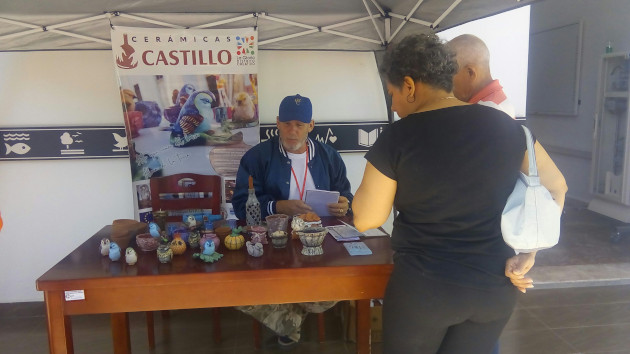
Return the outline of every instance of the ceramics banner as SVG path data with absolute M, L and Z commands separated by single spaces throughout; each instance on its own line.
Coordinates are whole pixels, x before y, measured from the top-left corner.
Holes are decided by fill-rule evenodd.
M 229 201 L 230 189 L 233 185 L 240 158 L 249 148 L 259 142 L 257 66 L 257 32 L 252 29 L 224 29 L 220 30 L 136 28 L 115 26 L 111 32 L 113 58 L 118 76 L 134 189 L 134 201 L 137 219 L 143 221 L 152 220 L 150 179 L 184 173 L 207 175 L 218 175 L 222 177 L 222 212 L 228 219 L 234 217 Z M 219 210 L 212 210 L 212 214 L 218 214 Z

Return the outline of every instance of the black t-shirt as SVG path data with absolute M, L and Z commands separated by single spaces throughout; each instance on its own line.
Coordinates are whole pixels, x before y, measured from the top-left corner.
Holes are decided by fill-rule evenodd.
M 516 253 L 503 242 L 500 227 L 501 213 L 517 179 L 526 148 L 525 134 L 519 124 L 501 111 L 481 105 L 466 105 L 413 114 L 385 128 L 365 158 L 386 176 L 398 181 L 394 204 L 399 213 L 394 222 L 392 246 L 396 252 L 412 255 L 417 268 L 428 277 L 477 288 L 487 288 L 511 284 L 504 274 L 505 261 Z

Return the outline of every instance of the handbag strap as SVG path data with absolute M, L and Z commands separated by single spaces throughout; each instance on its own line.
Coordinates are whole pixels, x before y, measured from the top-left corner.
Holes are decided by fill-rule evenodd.
M 537 177 L 538 175 L 535 152 L 534 149 L 533 138 L 530 131 L 527 127 L 523 125 L 522 127 L 525 133 L 527 144 L 528 157 L 529 165 L 529 177 Z

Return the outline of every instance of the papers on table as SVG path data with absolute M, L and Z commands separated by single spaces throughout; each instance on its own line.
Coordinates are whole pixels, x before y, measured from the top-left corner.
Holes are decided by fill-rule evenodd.
M 330 234 L 338 241 L 354 241 L 359 240 L 359 236 L 364 236 L 359 231 L 350 225 L 345 224 L 343 225 L 328 226 L 327 228 Z
M 363 234 L 364 236 L 369 237 L 384 236 L 388 236 L 388 234 L 383 231 L 379 229 L 369 229 L 363 232 Z
M 314 190 L 306 190 L 305 203 L 309 205 L 318 216 L 330 216 L 328 209 L 328 204 L 333 203 L 337 203 L 339 198 L 340 193 L 336 191 Z
M 362 242 L 348 242 L 343 244 L 351 256 L 360 255 L 371 255 L 372 251 L 368 248 L 366 244 Z

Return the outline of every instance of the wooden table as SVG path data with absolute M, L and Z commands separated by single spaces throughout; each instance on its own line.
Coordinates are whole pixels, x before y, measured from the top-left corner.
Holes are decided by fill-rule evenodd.
M 71 315 L 107 313 L 112 314 L 112 333 L 115 353 L 127 353 L 131 351 L 127 312 L 131 312 L 281 303 L 339 300 L 357 300 L 357 353 L 370 353 L 370 336 L 369 299 L 383 297 L 386 284 L 393 268 L 390 237 L 375 237 L 362 239 L 374 253 L 368 256 L 350 256 L 343 245 L 327 235 L 323 244 L 324 254 L 319 256 L 305 256 L 301 254 L 302 245 L 299 240 L 291 240 L 285 249 L 274 249 L 270 244 L 264 246 L 264 254 L 259 259 L 249 256 L 246 250 L 228 251 L 223 246 L 218 250 L 225 256 L 214 264 L 192 259 L 190 248 L 184 255 L 174 257 L 172 263 L 164 264 L 159 263 L 155 252 L 138 252 L 138 263 L 131 267 L 124 262 L 124 254 L 117 263 L 99 254 L 100 239 L 111 236 L 111 226 L 105 226 L 43 275 L 36 282 L 38 290 L 44 291 L 47 314 L 50 353 L 73 353 Z M 82 291 L 84 299 L 66 300 L 69 291 Z M 335 220 L 324 220 L 324 223 L 335 224 Z

